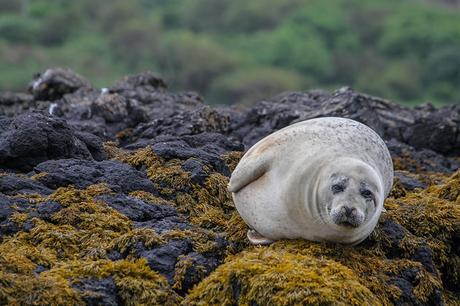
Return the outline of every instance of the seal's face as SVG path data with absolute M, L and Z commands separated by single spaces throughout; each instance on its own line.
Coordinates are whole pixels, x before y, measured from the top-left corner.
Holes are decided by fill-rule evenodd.
M 349 165 L 339 172 L 332 172 L 321 186 L 322 201 L 322 215 L 332 223 L 341 228 L 346 229 L 356 229 L 362 226 L 378 211 L 380 211 L 381 191 L 375 173 L 367 167 L 360 165 Z

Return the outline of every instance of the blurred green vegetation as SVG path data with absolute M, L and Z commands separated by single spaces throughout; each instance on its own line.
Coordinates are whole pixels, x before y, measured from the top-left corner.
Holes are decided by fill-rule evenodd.
M 34 73 L 55 66 L 69 67 L 88 78 L 97 86 L 109 86 L 121 76 L 145 70 L 153 70 L 163 75 L 174 90 L 196 90 L 213 104 L 251 103 L 286 90 L 330 89 L 348 85 L 358 90 L 392 99 L 400 103 L 411 104 L 430 102 L 437 104 L 460 103 L 460 5 L 454 0 L 450 6 L 439 1 L 393 0 L 327 0 L 193 0 L 102 0 L 98 1 L 86 0 L 75 1 L 59 0 L 0 0 L 0 90 L 23 90 Z

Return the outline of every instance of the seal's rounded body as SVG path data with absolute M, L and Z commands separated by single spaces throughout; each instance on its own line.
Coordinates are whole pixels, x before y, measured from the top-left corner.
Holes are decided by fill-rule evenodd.
M 253 243 L 265 242 L 285 238 L 293 239 L 300 238 L 315 241 L 330 241 L 351 244 L 357 244 L 366 238 L 372 231 L 377 223 L 383 207 L 383 201 L 391 189 L 393 178 L 393 168 L 390 154 L 383 140 L 370 128 L 358 122 L 342 118 L 329 117 L 303 121 L 280 130 L 266 137 L 257 143 L 245 154 L 232 174 L 229 185 L 237 210 L 247 224 L 261 236 L 262 240 L 254 238 L 248 231 L 248 236 Z

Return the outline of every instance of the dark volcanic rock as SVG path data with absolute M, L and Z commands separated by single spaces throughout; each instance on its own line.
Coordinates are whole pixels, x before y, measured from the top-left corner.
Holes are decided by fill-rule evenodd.
M 227 176 L 230 176 L 230 171 L 225 163 L 221 158 L 221 155 L 231 151 L 242 151 L 244 148 L 239 141 L 235 141 L 219 133 L 201 133 L 201 134 L 181 136 L 159 136 L 152 139 L 139 141 L 135 143 L 126 146 L 126 149 L 136 149 L 145 147 L 151 145 L 154 152 L 159 156 L 167 160 L 177 158 L 183 160 L 192 159 L 182 166 L 183 170 L 192 172 L 194 182 L 201 182 L 207 177 L 204 165 L 211 166 L 217 171 Z
M 82 297 L 86 305 L 101 305 L 114 306 L 122 304 L 122 302 L 118 294 L 116 286 L 112 278 L 111 277 L 102 279 L 88 278 L 80 279 L 73 284 L 73 289 L 74 288 L 81 292 Z
M 186 230 L 192 228 L 190 224 L 182 217 L 173 215 L 174 216 L 168 216 L 164 218 L 154 219 L 149 220 L 141 222 L 134 222 L 134 227 L 139 228 L 150 228 L 155 230 L 158 234 L 162 234 L 176 229 L 181 230 Z
M 77 131 L 75 134 L 77 138 L 81 140 L 84 143 L 94 159 L 97 161 L 101 161 L 107 159 L 107 155 L 105 151 L 103 146 L 102 141 L 99 137 L 93 134 L 86 132 Z
M 28 194 L 35 193 L 45 195 L 51 194 L 52 190 L 46 187 L 39 182 L 26 177 L 19 176 L 13 175 L 4 175 L 0 177 L 0 192 L 9 195 Z
M 93 158 L 85 143 L 80 140 L 64 120 L 38 113 L 26 113 L 10 119 L 2 119 L 0 125 L 0 167 L 8 169 L 16 169 L 26 171 L 30 170 L 36 165 L 44 161 L 53 159 L 68 158 L 92 159 Z
M 12 210 L 11 205 L 12 201 L 9 198 L 4 195 L 0 193 L 0 222 L 2 222 L 8 219 L 9 215 L 10 217 L 13 212 L 13 208 Z
M 0 241 L 3 236 L 15 233 L 19 230 L 16 224 L 15 224 L 9 220 L 10 216 L 14 213 L 14 209 L 12 207 L 13 204 L 11 200 L 7 197 L 0 193 Z
M 206 179 L 208 176 L 208 174 L 205 169 L 205 163 L 199 160 L 195 159 L 189 159 L 180 167 L 185 171 L 191 173 L 191 179 L 193 183 L 202 184 L 203 184 Z
M 141 108 L 138 101 L 133 99 L 128 99 L 116 93 L 109 93 L 106 89 L 98 90 L 91 88 L 82 88 L 71 94 L 68 94 L 56 101 L 53 113 L 66 119 L 70 125 L 81 131 L 89 132 L 105 139 L 110 139 L 114 138 L 116 133 L 127 128 L 135 126 L 142 122 L 146 122 L 148 119 L 145 109 Z
M 179 215 L 174 207 L 167 205 L 163 205 L 156 203 L 147 202 L 134 197 L 128 196 L 121 194 L 114 195 L 103 195 L 96 198 L 106 203 L 111 207 L 126 216 L 131 220 L 134 221 L 134 227 L 139 228 L 149 228 L 154 229 L 156 233 L 161 234 L 176 229 L 184 230 L 192 228 L 183 216 Z
M 166 109 L 164 113 L 152 115 L 154 119 L 147 123 L 139 125 L 129 136 L 122 140 L 123 145 L 140 142 L 157 137 L 161 135 L 169 135 L 178 136 L 199 134 L 205 132 L 214 132 L 225 133 L 229 130 L 230 124 L 230 117 L 226 114 L 206 106 L 201 106 L 193 110 L 183 109 L 178 109 L 170 112 Z
M 415 189 L 416 188 L 426 189 L 427 185 L 419 180 L 416 179 L 405 174 L 404 172 L 400 171 L 395 171 L 395 179 L 398 179 L 401 184 L 405 189 L 410 191 Z
M 48 201 L 40 203 L 36 206 L 35 210 L 30 213 L 30 217 L 33 218 L 35 217 L 46 221 L 50 221 L 51 216 L 62 209 L 62 207 L 58 202 L 52 201 Z
M 450 173 L 455 171 L 460 167 L 460 163 L 455 159 L 447 157 L 428 149 L 423 149 L 417 150 L 410 146 L 393 139 L 385 142 L 393 158 L 397 157 L 403 160 L 404 170 L 410 171 L 415 173 L 422 172 L 439 172 Z
M 184 294 L 188 292 L 192 287 L 200 281 L 217 267 L 221 262 L 212 256 L 206 257 L 202 254 L 196 252 L 192 252 L 181 258 L 181 261 L 187 262 L 187 266 L 184 272 L 183 278 L 180 283 L 180 288 L 179 293 Z
M 349 88 L 342 88 L 330 94 L 322 91 L 296 92 L 285 93 L 268 100 L 259 102 L 245 112 L 235 122 L 233 126 L 233 134 L 243 141 L 246 146 L 250 146 L 265 136 L 292 123 L 313 118 L 331 116 L 343 117 L 356 120 L 369 126 L 385 139 L 393 138 L 419 149 L 425 148 L 444 154 L 460 154 L 460 137 L 458 132 L 460 128 L 460 106 L 449 106 L 438 110 L 428 106 L 412 109 L 395 104 L 383 99 L 355 92 Z
M 151 269 L 157 271 L 165 276 L 170 284 L 174 282 L 173 280 L 175 268 L 177 262 L 180 255 L 187 254 L 192 251 L 192 244 L 190 240 L 186 239 L 182 240 L 172 240 L 166 244 L 151 250 L 146 250 L 142 251 L 137 254 L 140 257 L 146 258 Z
M 124 192 L 126 193 L 137 190 L 142 190 L 155 193 L 155 189 L 152 182 L 147 178 L 145 174 L 126 164 L 116 161 L 104 161 L 100 162 L 72 159 L 54 160 L 45 162 L 40 164 L 34 168 L 35 173 L 44 172 L 48 174 L 39 178 L 39 181 L 49 188 L 55 189 L 64 186 L 73 185 L 79 188 L 85 188 L 93 184 L 100 183 L 107 183 L 111 189 L 117 192 Z
M 0 115 L 4 115 L 9 116 L 17 115 L 29 109 L 33 104 L 33 98 L 31 95 L 22 93 L 4 92 L 0 94 Z
M 191 158 L 201 160 L 204 164 L 213 166 L 215 170 L 227 176 L 231 174 L 227 166 L 221 158 L 221 155 L 230 151 L 243 151 L 243 146 L 237 141 L 233 141 L 221 134 L 215 133 L 201 133 L 201 134 L 178 137 L 172 136 L 160 136 L 150 140 L 136 143 L 125 147 L 128 149 L 133 149 L 140 148 L 151 145 L 154 152 L 159 156 L 167 160 L 176 158 L 184 160 Z M 204 175 L 203 168 L 199 169 L 197 162 L 193 167 L 190 163 L 184 165 L 186 171 L 195 171 L 195 175 L 194 179 L 199 181 L 203 179 L 196 176 Z
M 389 282 L 395 285 L 400 289 L 402 293 L 399 297 L 395 302 L 395 305 L 443 305 L 441 293 L 437 290 L 434 290 L 432 295 L 428 297 L 428 301 L 424 302 L 420 301 L 415 295 L 414 291 L 414 287 L 419 284 L 419 278 L 418 276 L 420 272 L 413 268 L 406 270 L 399 276 L 392 278 Z
M 115 84 L 110 90 L 115 92 L 134 91 L 138 89 L 138 88 L 142 88 L 147 91 L 153 92 L 154 91 L 162 90 L 167 88 L 165 81 L 158 75 L 150 71 L 146 71 L 141 73 L 127 76 L 122 79 Z
M 115 209 L 121 213 L 125 215 L 130 219 L 134 221 L 142 222 L 152 220 L 158 221 L 164 219 L 178 216 L 176 210 L 172 207 L 168 205 L 159 205 L 145 202 L 137 198 L 127 196 L 120 194 L 115 195 L 104 195 L 97 198 L 107 203 L 111 207 Z
M 91 86 L 89 82 L 81 76 L 69 69 L 61 68 L 52 68 L 47 70 L 43 73 L 37 74 L 29 87 L 29 90 L 33 95 L 36 100 L 45 100 L 52 101 L 60 98 L 67 93 L 71 93 L 82 87 L 89 87 Z
M 109 89 L 105 88 L 101 90 L 88 87 L 81 88 L 70 94 L 66 94 L 54 104 L 53 113 L 68 120 L 69 124 L 79 130 L 89 132 L 105 139 L 113 139 L 118 132 L 139 126 L 139 131 L 125 142 L 131 143 L 142 137 L 150 137 L 153 129 L 158 129 L 156 136 L 167 131 L 175 134 L 182 130 L 188 130 L 192 129 L 196 132 L 200 132 L 217 129 L 217 125 L 228 124 L 228 117 L 219 118 L 211 108 L 203 105 L 201 97 L 192 93 L 177 94 L 167 92 L 165 83 L 162 79 L 150 72 L 145 72 L 140 74 L 127 77 L 120 81 L 113 87 Z M 150 122 L 145 128 L 140 124 Z M 142 134 L 145 129 L 148 129 L 147 134 Z M 203 111 L 197 110 L 203 107 Z
M 128 117 L 129 112 L 128 111 L 129 105 L 127 100 L 123 96 L 116 94 L 107 93 L 103 93 L 99 95 L 92 105 L 92 110 L 93 114 L 103 117 L 107 123 L 112 123 L 121 121 Z

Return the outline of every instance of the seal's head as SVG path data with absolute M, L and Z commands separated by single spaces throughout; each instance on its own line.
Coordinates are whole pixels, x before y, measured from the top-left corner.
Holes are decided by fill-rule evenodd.
M 319 199 L 318 203 L 321 216 L 330 224 L 334 224 L 339 230 L 358 230 L 367 225 L 374 227 L 377 221 L 383 206 L 383 201 L 384 195 L 382 181 L 374 169 L 367 164 L 357 159 L 346 158 L 342 158 L 335 161 L 333 167 L 326 167 L 322 174 L 322 179 L 319 185 Z

